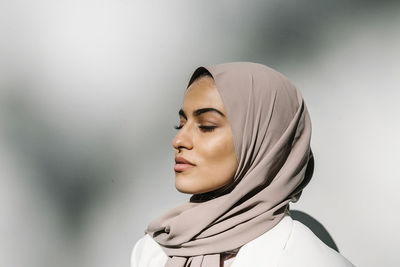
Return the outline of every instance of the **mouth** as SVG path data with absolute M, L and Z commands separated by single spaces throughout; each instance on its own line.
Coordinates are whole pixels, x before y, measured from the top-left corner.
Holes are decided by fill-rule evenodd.
M 195 167 L 195 164 L 192 163 L 188 160 L 180 156 L 176 156 L 175 159 L 175 163 L 174 170 L 177 172 L 181 172 L 191 168 Z
M 181 172 L 192 168 L 196 166 L 190 164 L 184 163 L 176 163 L 174 167 L 174 170 L 177 172 Z

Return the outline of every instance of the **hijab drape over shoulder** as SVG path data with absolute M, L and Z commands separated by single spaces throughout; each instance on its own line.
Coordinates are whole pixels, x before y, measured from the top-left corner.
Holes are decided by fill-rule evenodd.
M 145 230 L 162 248 L 169 257 L 166 267 L 218 267 L 220 263 L 220 253 L 238 248 L 273 228 L 289 211 L 289 202 L 295 202 L 299 199 L 303 189 L 311 179 L 314 166 L 313 155 L 310 147 L 311 125 L 309 114 L 301 93 L 285 76 L 271 68 L 257 63 L 245 62 L 234 62 L 196 68 L 190 80 L 189 85 L 201 74 L 208 71 L 215 80 L 216 86 L 224 104 L 232 131 L 237 159 L 239 164 L 231 184 L 226 188 L 200 195 L 193 195 L 189 201 L 173 208 L 149 224 Z

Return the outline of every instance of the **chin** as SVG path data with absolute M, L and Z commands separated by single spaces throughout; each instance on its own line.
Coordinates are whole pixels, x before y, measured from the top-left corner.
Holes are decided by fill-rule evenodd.
M 198 190 L 197 190 L 190 186 L 186 185 L 184 185 L 180 183 L 177 181 L 176 180 L 175 185 L 176 188 L 179 192 L 187 194 L 198 194 Z
M 190 181 L 188 177 L 178 177 L 181 175 L 177 174 L 175 180 L 175 186 L 178 191 L 182 193 L 189 194 L 198 194 L 207 192 L 213 190 L 211 189 L 205 188 L 198 185 L 199 184 L 194 185 L 193 181 Z

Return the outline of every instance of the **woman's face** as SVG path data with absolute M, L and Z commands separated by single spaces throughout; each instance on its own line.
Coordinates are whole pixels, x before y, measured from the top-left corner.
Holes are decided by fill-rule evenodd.
M 179 192 L 191 194 L 199 194 L 215 190 L 231 182 L 238 166 L 238 162 L 236 157 L 233 137 L 227 114 L 213 79 L 208 76 L 200 78 L 191 84 L 185 93 L 182 107 L 179 112 L 180 122 L 178 129 L 180 129 L 172 142 L 175 152 L 175 186 Z M 182 164 L 182 157 L 193 164 Z

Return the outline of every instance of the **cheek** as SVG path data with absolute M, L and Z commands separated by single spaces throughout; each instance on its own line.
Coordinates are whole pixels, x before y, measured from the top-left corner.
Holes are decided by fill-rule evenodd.
M 227 157 L 226 156 L 232 153 L 232 150 L 231 145 L 228 139 L 228 137 L 224 136 L 216 136 L 218 137 L 210 138 L 211 139 L 205 141 L 200 152 L 204 157 L 203 159 L 215 161 L 213 160 L 223 160 Z
M 232 137 L 228 134 L 222 134 L 213 136 L 202 141 L 201 145 L 197 144 L 199 160 L 202 170 L 210 174 L 211 175 L 207 177 L 212 177 L 220 179 L 227 179 L 232 172 L 236 161 L 235 151 Z

